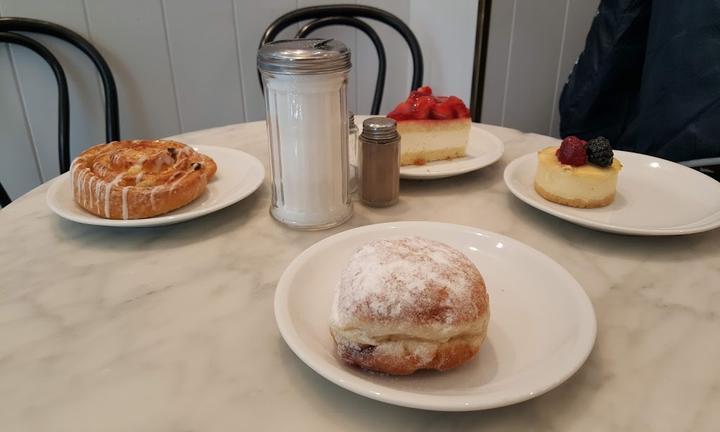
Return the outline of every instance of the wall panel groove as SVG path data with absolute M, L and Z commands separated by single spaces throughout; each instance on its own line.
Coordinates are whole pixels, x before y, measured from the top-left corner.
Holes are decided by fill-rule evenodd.
M 87 4 L 87 0 L 82 0 L 82 4 L 83 16 L 85 23 L 87 39 L 90 43 L 94 43 L 93 42 L 92 34 L 90 30 L 90 24 L 89 20 Z M 105 100 L 102 81 L 99 74 L 95 75 L 97 85 L 98 93 L 102 95 L 102 101 L 104 105 Z
M 563 21 L 562 34 L 559 50 L 558 62 L 557 63 L 555 85 L 552 102 L 550 108 L 550 117 L 547 134 L 549 135 L 553 135 L 553 126 L 555 115 L 557 111 L 557 104 L 559 97 L 559 89 L 561 73 L 564 48 L 567 32 L 568 15 L 570 3 L 570 0 L 566 0 L 566 3 Z
M 160 0 L 160 4 L 162 15 L 162 22 L 169 65 L 170 76 L 173 92 L 178 123 L 180 133 L 184 132 L 182 112 L 178 96 L 177 82 L 175 76 L 175 68 L 174 66 L 170 40 L 168 32 L 168 23 L 166 9 L 165 0 Z
M 242 53 L 239 40 L 239 31 L 237 17 L 237 9 L 235 0 L 230 0 L 232 8 L 233 27 L 234 33 L 234 38 L 237 60 L 238 71 L 237 75 L 242 95 L 245 95 L 246 93 L 242 77 L 243 72 L 242 61 Z M 247 121 L 247 114 L 248 109 L 247 102 L 247 98 L 243 97 L 242 99 L 243 111 L 242 122 Z
M 508 90 L 509 87 L 513 44 L 517 11 L 517 0 L 513 0 L 512 14 L 512 18 L 510 26 L 510 35 L 508 43 L 507 56 L 507 61 L 505 73 L 504 85 L 501 114 L 500 123 L 501 126 L 505 126 L 505 122 L 507 106 Z
M 579 55 L 583 50 L 587 34 L 597 10 L 599 4 L 599 0 L 570 0 L 568 4 L 568 14 L 565 35 L 563 42 L 563 48 L 559 70 L 559 77 L 558 86 L 555 93 L 555 102 L 553 108 L 555 115 L 552 119 L 550 130 L 550 134 L 554 136 L 559 136 L 559 122 L 558 101 L 564 85 Z
M 21 88 L 17 79 L 17 71 L 11 58 L 9 45 L 0 44 L 0 99 L 0 151 L 0 181 L 12 199 L 16 198 L 26 191 L 42 182 L 37 158 L 33 152 L 33 145 L 29 127 L 29 121 L 21 97 Z M 4 1 L 0 0 L 0 16 L 7 16 Z
M 37 172 L 37 174 L 41 182 L 48 181 L 48 176 L 44 173 L 40 164 L 39 152 L 34 137 L 32 126 L 29 121 L 27 105 L 24 94 L 21 89 L 15 58 L 15 54 L 14 50 L 19 47 L 10 46 L 8 52 L 10 65 L 15 87 L 17 88 L 22 112 L 23 113 L 24 125 L 28 135 L 31 146 L 30 147 Z M 25 48 L 21 48 L 28 52 L 29 50 Z M 28 53 L 35 56 L 35 53 Z

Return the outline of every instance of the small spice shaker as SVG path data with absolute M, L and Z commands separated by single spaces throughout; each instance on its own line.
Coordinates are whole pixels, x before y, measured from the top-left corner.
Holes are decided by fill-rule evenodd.
M 359 131 L 355 121 L 355 116 L 353 112 L 349 112 L 349 136 L 348 141 L 349 151 L 348 151 L 350 163 L 349 182 L 349 193 L 353 194 L 356 192 L 359 186 L 359 156 L 358 139 Z
M 363 123 L 363 129 L 359 140 L 360 198 L 364 205 L 376 207 L 384 207 L 393 205 L 398 201 L 399 189 L 400 136 L 397 131 L 396 121 L 390 118 L 382 117 L 367 118 Z

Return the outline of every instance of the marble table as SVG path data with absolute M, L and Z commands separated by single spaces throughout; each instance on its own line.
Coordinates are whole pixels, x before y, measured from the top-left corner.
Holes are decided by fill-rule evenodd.
M 634 237 L 603 233 L 576 226 L 529 207 L 510 195 L 501 178 L 504 167 L 514 158 L 548 144 L 552 139 L 487 125 L 506 145 L 506 155 L 495 165 L 458 177 L 426 182 L 402 182 L 400 204 L 386 209 L 370 209 L 356 203 L 354 217 L 342 227 L 322 232 L 296 232 L 273 221 L 269 215 L 269 184 L 235 206 L 195 220 L 167 227 L 127 229 L 86 226 L 63 220 L 52 213 L 45 204 L 46 184 L 36 188 L 0 212 L 0 431 L 177 431 L 280 430 L 409 431 L 427 430 L 538 431 L 720 431 L 720 230 L 683 237 Z M 483 412 L 443 413 L 401 408 L 370 400 L 337 387 L 310 370 L 287 348 L 274 323 L 273 306 L 274 287 L 286 265 L 308 246 L 329 235 L 361 225 L 398 220 L 430 220 L 470 225 L 508 235 L 544 252 L 567 268 L 584 287 L 592 301 L 598 318 L 598 339 L 586 365 L 562 386 L 529 402 Z M 187 143 L 234 147 L 249 152 L 267 164 L 268 154 L 263 123 L 250 123 L 185 134 L 180 138 Z

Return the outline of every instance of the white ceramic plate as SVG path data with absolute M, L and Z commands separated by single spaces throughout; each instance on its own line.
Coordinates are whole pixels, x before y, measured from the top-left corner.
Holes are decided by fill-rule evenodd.
M 479 124 L 473 123 L 471 127 L 466 157 L 449 160 L 432 162 L 421 166 L 404 166 L 400 168 L 400 177 L 407 179 L 439 179 L 458 175 L 477 170 L 492 164 L 502 157 L 504 150 L 504 146 L 501 140 L 494 135 L 482 129 Z M 362 129 L 362 121 L 371 116 L 356 116 L 356 122 L 361 133 Z
M 128 227 L 138 227 L 168 225 L 199 217 L 221 209 L 238 202 L 252 193 L 262 184 L 265 176 L 264 168 L 261 162 L 253 156 L 238 150 L 212 146 L 195 146 L 196 150 L 213 158 L 218 167 L 217 174 L 210 182 L 205 193 L 186 206 L 164 215 L 146 219 L 126 220 L 113 220 L 101 218 L 86 211 L 74 202 L 72 195 L 71 180 L 68 172 L 54 179 L 47 192 L 47 201 L 50 208 L 57 214 L 66 219 L 85 224 L 105 226 Z
M 542 211 L 574 223 L 598 230 L 635 235 L 677 235 L 701 232 L 720 227 L 720 183 L 701 173 L 673 162 L 646 155 L 623 151 L 615 151 L 615 156 L 624 164 L 619 176 L 615 201 L 607 207 L 592 209 L 581 209 L 565 206 L 548 201 L 535 192 L 533 184 L 537 163 L 537 153 L 527 154 L 511 162 L 506 168 L 504 174 L 505 183 L 513 194 L 526 203 Z
M 318 373 L 339 386 L 366 397 L 401 406 L 442 411 L 466 411 L 500 407 L 533 398 L 559 385 L 580 368 L 592 349 L 596 333 L 596 321 L 592 305 L 583 289 L 566 270 L 545 255 L 511 238 L 470 227 L 430 222 L 401 222 L 367 226 L 343 232 L 318 242 L 298 256 L 283 273 L 276 290 L 274 307 L 277 324 L 284 339 L 301 360 Z M 407 235 L 417 235 L 443 242 L 462 251 L 474 262 L 485 278 L 490 299 L 491 318 L 487 337 L 477 357 L 457 369 L 441 373 L 426 371 L 405 377 L 394 377 L 371 373 L 346 365 L 337 357 L 328 326 L 333 294 L 342 270 L 354 250 L 369 240 Z

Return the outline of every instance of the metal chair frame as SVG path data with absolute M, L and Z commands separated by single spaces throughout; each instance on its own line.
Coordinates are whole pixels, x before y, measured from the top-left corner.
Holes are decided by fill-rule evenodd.
M 398 32 L 408 44 L 413 62 L 413 72 L 411 90 L 418 88 L 422 85 L 423 75 L 423 59 L 421 49 L 417 39 L 408 26 L 396 16 L 379 8 L 361 5 L 337 5 L 314 6 L 298 9 L 282 15 L 268 26 L 261 39 L 259 46 L 275 40 L 279 33 L 289 26 L 305 20 L 312 20 L 299 30 L 296 37 L 301 38 L 320 28 L 335 25 L 346 25 L 362 31 L 368 36 L 375 47 L 378 54 L 378 73 L 371 111 L 371 115 L 378 115 L 383 94 L 386 71 L 386 58 L 384 46 L 376 32 L 366 23 L 358 18 L 371 19 L 386 24 Z M 262 80 L 258 72 L 261 88 L 262 90 Z
M 98 50 L 83 37 L 76 32 L 54 23 L 29 18 L 9 17 L 0 17 L 0 42 L 16 44 L 30 49 L 46 61 L 52 70 L 58 86 L 58 154 L 60 173 L 66 172 L 70 169 L 69 132 L 69 121 L 70 113 L 67 80 L 63 69 L 56 57 L 42 44 L 18 32 L 28 32 L 42 34 L 54 37 L 69 43 L 84 53 L 93 63 L 100 75 L 103 84 L 105 104 L 106 142 L 116 141 L 120 138 L 118 100 L 115 82 L 109 66 Z M 12 201 L 0 183 L 0 206 L 4 207 Z

